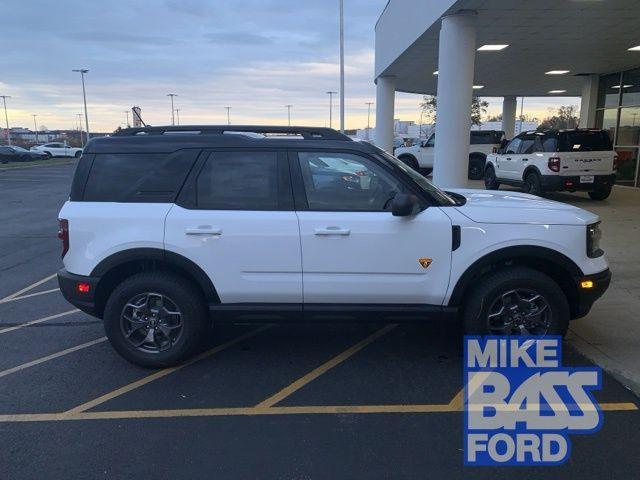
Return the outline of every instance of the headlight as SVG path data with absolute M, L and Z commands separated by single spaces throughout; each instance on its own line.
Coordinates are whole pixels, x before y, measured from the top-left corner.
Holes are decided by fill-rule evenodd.
M 590 258 L 595 258 L 601 256 L 604 252 L 600 248 L 600 242 L 602 234 L 600 227 L 600 222 L 598 222 L 587 226 L 587 234 L 586 238 L 587 256 Z

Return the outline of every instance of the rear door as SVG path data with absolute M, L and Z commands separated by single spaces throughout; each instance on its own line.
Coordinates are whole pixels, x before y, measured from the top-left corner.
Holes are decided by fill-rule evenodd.
M 288 166 L 285 154 L 274 150 L 236 150 L 206 151 L 194 169 L 178 201 L 166 217 L 165 248 L 188 258 L 201 267 L 212 280 L 222 303 L 302 303 L 302 285 L 301 252 L 298 223 L 293 204 Z
M 389 171 L 369 157 L 351 152 L 321 151 L 297 151 L 290 154 L 302 246 L 304 298 L 305 304 L 322 303 L 377 304 L 422 304 L 441 305 L 448 285 L 451 256 L 452 229 L 450 219 L 437 207 L 430 207 L 415 216 L 395 218 L 390 211 L 391 200 L 397 192 L 409 192 L 406 185 Z M 341 172 L 336 172 L 333 182 L 329 183 L 311 167 L 319 159 L 327 163 L 336 158 L 358 166 L 360 182 L 355 183 Z
M 429 168 L 433 168 L 434 163 L 435 143 L 435 133 L 433 133 L 426 142 L 423 143 L 424 147 L 420 148 L 420 154 L 421 158 L 419 160 L 420 165 Z

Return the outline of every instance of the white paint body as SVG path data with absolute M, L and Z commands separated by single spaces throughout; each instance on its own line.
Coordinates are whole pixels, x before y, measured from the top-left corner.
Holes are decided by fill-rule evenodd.
M 394 217 L 390 212 L 342 212 L 284 211 L 272 212 L 189 210 L 172 204 L 153 203 L 66 202 L 59 215 L 69 221 L 70 248 L 64 259 L 65 268 L 72 274 L 89 275 L 100 262 L 112 254 L 134 248 L 166 249 L 186 257 L 201 267 L 212 281 L 223 303 L 363 303 L 447 305 L 457 281 L 474 262 L 491 252 L 510 246 L 542 246 L 561 253 L 575 262 L 585 274 L 598 273 L 608 268 L 606 257 L 589 258 L 586 253 L 586 225 L 599 221 L 597 216 L 579 208 L 516 192 L 493 192 L 478 190 L 456 190 L 467 198 L 466 205 L 455 207 L 430 207 L 411 217 Z M 456 251 L 452 251 L 452 225 L 461 225 L 462 243 Z M 434 260 L 428 268 L 423 268 L 417 259 L 426 257 Z
M 53 142 L 42 145 L 35 146 L 30 148 L 29 150 L 44 153 L 49 153 L 53 157 L 74 157 L 78 152 L 82 153 L 82 149 L 80 148 L 71 147 L 64 143 Z

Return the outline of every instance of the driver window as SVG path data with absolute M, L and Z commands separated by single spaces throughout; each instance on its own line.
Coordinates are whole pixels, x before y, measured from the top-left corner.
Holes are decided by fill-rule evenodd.
M 391 202 L 396 193 L 405 191 L 402 183 L 370 159 L 353 154 L 329 152 L 299 152 L 298 157 L 307 199 L 310 210 L 321 211 L 391 211 Z
M 434 134 L 430 136 L 430 137 L 426 143 L 425 147 L 434 147 L 435 145 L 435 134 Z
M 521 141 L 521 139 L 517 138 L 515 138 L 510 142 L 506 148 L 506 154 L 516 154 L 518 151 L 520 147 Z

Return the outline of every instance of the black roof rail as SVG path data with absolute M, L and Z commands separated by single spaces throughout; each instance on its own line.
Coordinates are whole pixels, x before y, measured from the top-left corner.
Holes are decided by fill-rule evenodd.
M 247 132 L 263 134 L 286 135 L 298 135 L 308 140 L 346 140 L 351 141 L 350 137 L 333 129 L 322 127 L 267 126 L 245 125 L 181 125 L 179 126 L 162 126 L 150 127 L 128 128 L 117 131 L 112 135 L 117 137 L 143 135 L 163 135 L 167 133 L 202 134 L 223 134 L 227 132 Z

